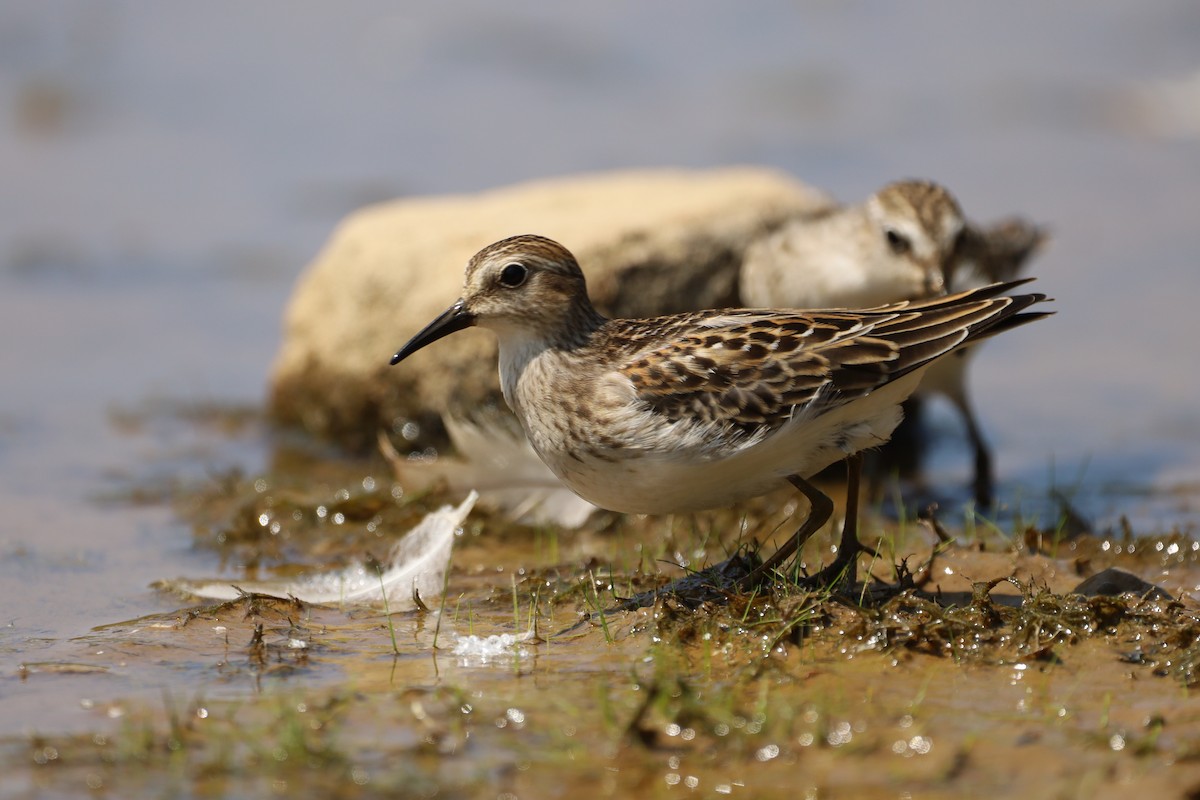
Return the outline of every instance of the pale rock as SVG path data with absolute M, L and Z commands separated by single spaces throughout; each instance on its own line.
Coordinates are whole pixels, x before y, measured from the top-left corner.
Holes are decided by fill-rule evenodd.
M 367 208 L 347 218 L 299 281 L 287 310 L 283 345 L 274 363 L 270 402 L 274 418 L 350 446 L 368 446 L 380 430 L 397 430 L 404 421 L 418 422 L 421 432 L 414 445 L 441 441 L 440 415 L 447 410 L 469 415 L 482 407 L 499 404 L 495 339 L 487 330 L 468 331 L 443 340 L 392 369 L 388 361 L 397 348 L 459 296 L 466 260 L 489 243 L 512 235 L 534 233 L 556 239 L 574 252 L 583 267 L 596 307 L 611 316 L 644 316 L 736 304 L 738 271 L 744 251 L 751 241 L 793 217 L 830 206 L 827 196 L 777 172 L 752 167 L 701 171 L 657 170 L 608 173 L 539 181 L 471 195 L 405 199 Z

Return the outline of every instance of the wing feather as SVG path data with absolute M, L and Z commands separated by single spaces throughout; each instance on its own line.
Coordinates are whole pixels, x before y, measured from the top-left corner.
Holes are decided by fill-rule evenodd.
M 726 427 L 738 433 L 761 435 L 800 413 L 812 414 L 862 396 L 977 338 L 1044 316 L 1040 313 L 1018 313 L 1047 298 L 1040 294 L 1009 296 L 1003 293 L 1022 282 L 991 285 L 933 300 L 907 302 L 858 311 L 741 310 L 697 313 L 612 323 L 608 346 L 625 348 L 629 355 L 618 371 L 633 385 L 637 397 L 655 411 L 673 420 L 687 419 Z

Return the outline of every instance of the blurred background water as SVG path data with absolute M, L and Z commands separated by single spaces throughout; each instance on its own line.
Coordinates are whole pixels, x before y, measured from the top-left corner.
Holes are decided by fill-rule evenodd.
M 0 8 L 0 691 L 10 728 L 70 722 L 15 678 L 15 664 L 93 625 L 177 606 L 144 588 L 157 577 L 214 572 L 210 557 L 190 551 L 190 532 L 159 505 L 140 509 L 95 500 L 130 476 L 198 474 L 213 466 L 262 465 L 267 449 L 142 414 L 134 425 L 114 424 L 114 412 L 180 401 L 260 405 L 290 285 L 342 216 L 365 203 L 399 196 L 472 191 L 539 177 L 615 168 L 763 164 L 782 169 L 851 202 L 891 179 L 924 176 L 947 184 L 977 221 L 1018 212 L 1050 227 L 1054 240 L 1031 268 L 1060 311 L 1051 321 L 990 343 L 974 364 L 973 382 L 981 414 L 997 452 L 1002 491 L 1011 499 L 1062 485 L 1101 526 L 1127 516 L 1140 533 L 1193 528 L 1200 519 L 1200 315 L 1200 7 L 1185 0 L 894 4 L 858 1 L 746 5 L 702 1 L 547 5 L 535 2 L 430 4 L 285 2 L 184 4 L 50 0 L 7 0 Z M 965 475 L 965 451 L 957 450 L 951 475 Z

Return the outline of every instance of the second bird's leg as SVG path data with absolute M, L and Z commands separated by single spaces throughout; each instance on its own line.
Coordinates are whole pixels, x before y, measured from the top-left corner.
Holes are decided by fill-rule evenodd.
M 973 449 L 974 459 L 974 472 L 973 491 L 977 508 L 988 508 L 992 505 L 994 490 L 994 479 L 991 452 L 969 398 L 964 380 L 960 379 L 957 383 L 945 390 L 946 396 L 957 409 L 962 417 L 968 439 Z
M 985 509 L 991 507 L 993 500 L 994 480 L 992 468 L 991 452 L 970 404 L 963 398 L 960 407 L 964 420 L 969 440 L 974 451 L 974 483 L 973 488 L 977 507 Z

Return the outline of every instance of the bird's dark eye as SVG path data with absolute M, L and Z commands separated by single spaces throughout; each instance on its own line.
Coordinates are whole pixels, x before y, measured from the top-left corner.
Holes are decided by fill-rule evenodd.
M 911 243 L 907 237 L 893 229 L 887 229 L 885 234 L 888 245 L 894 254 L 898 255 L 902 255 L 908 252 L 911 248 Z
M 501 285 L 510 288 L 516 288 L 523 284 L 527 278 L 528 274 L 528 270 L 526 266 L 520 263 L 510 263 L 504 267 L 499 278 Z

